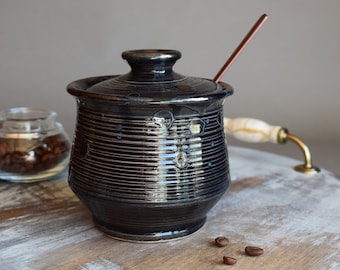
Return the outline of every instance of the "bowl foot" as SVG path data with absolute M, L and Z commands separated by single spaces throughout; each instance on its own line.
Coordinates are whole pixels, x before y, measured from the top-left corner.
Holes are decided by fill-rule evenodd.
M 113 226 L 104 223 L 94 217 L 93 216 L 94 225 L 100 230 L 109 236 L 116 239 L 125 241 L 134 242 L 144 242 L 142 243 L 151 242 L 160 242 L 172 240 L 176 240 L 190 235 L 200 229 L 205 223 L 206 217 L 198 221 L 193 224 L 191 224 L 184 228 L 163 231 L 147 232 L 140 232 L 140 233 L 124 231 L 118 229 Z

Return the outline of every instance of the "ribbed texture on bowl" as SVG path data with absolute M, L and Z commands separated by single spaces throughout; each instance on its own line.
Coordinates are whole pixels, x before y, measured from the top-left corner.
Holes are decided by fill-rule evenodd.
M 110 114 L 96 111 L 80 106 L 78 113 L 78 123 L 74 141 L 69 180 L 71 188 L 91 210 L 94 215 L 96 224 L 104 231 L 114 236 L 140 241 L 168 239 L 186 235 L 196 230 L 203 225 L 207 211 L 212 207 L 229 186 L 229 170 L 228 157 L 224 138 L 222 118 L 220 108 L 209 112 L 202 116 L 194 114 L 190 115 L 176 116 L 169 110 L 162 110 L 154 113 L 152 117 Z

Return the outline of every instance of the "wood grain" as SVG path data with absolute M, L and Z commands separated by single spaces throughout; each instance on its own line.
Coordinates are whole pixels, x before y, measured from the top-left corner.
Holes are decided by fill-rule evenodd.
M 208 215 L 207 221 L 202 229 L 188 237 L 168 242 L 152 243 L 135 243 L 116 240 L 106 236 L 94 227 L 90 213 L 74 195 L 68 186 L 65 173 L 59 179 L 33 184 L 13 184 L 5 182 L 0 182 L 0 269 L 12 270 L 23 269 L 73 269 L 86 270 L 147 269 L 222 269 L 230 268 L 243 269 L 340 269 L 340 181 L 331 173 L 324 170 L 319 174 L 313 176 L 296 173 L 292 168 L 298 161 L 263 152 L 240 148 L 229 147 L 232 181 L 230 189 Z M 244 254 L 244 248 L 248 245 L 264 247 L 265 253 L 258 257 L 249 257 Z M 219 248 L 214 245 L 214 238 L 221 235 L 228 237 L 230 241 L 228 247 Z M 238 262 L 233 266 L 224 265 L 222 259 L 224 255 L 236 258 Z

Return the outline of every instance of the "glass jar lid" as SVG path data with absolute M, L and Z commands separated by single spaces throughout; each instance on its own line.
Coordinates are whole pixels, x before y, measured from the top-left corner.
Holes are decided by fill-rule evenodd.
M 18 107 L 16 108 L 11 108 L 0 112 L 0 133 L 2 136 L 11 137 L 14 133 L 16 137 L 19 134 L 25 134 L 30 135 L 34 134 L 43 133 L 56 128 L 56 112 L 45 109 L 24 107 Z

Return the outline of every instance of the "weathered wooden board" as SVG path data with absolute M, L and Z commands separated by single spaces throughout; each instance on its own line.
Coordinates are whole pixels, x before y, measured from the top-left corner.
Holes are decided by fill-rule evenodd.
M 63 269 L 92 270 L 144 269 L 226 269 L 230 267 L 236 269 L 340 269 L 340 181 L 331 173 L 324 170 L 318 175 L 306 175 L 296 172 L 291 168 L 299 162 L 295 160 L 263 152 L 231 146 L 229 150 L 231 168 L 232 184 L 229 190 L 214 208 L 209 212 L 207 221 L 202 229 L 188 237 L 169 242 L 145 244 L 120 241 L 107 237 L 93 226 L 90 214 L 74 195 L 67 185 L 66 174 L 59 179 L 35 184 L 14 184 L 0 181 L 0 269 L 12 270 Z M 264 248 L 265 253 L 258 257 L 247 257 L 244 253 L 245 245 L 255 245 Z M 213 240 L 220 235 L 228 236 L 230 244 L 223 248 L 214 247 Z M 223 265 L 222 258 L 225 254 L 238 260 L 234 266 Z

